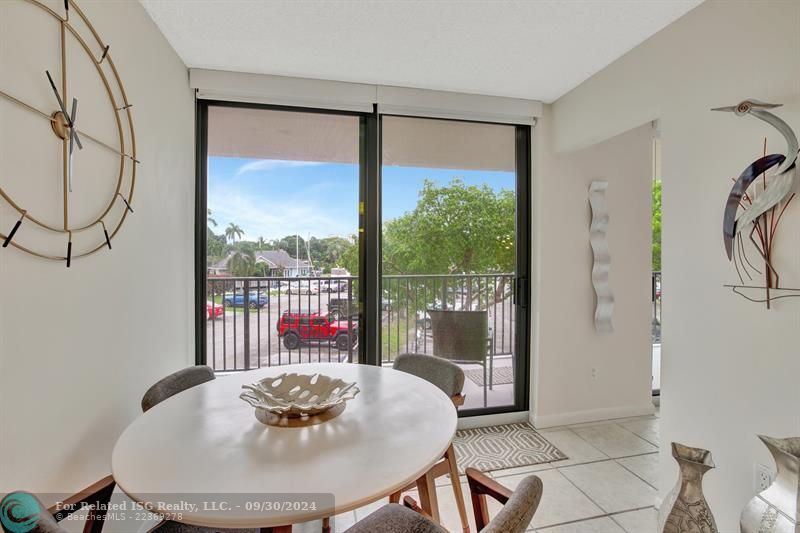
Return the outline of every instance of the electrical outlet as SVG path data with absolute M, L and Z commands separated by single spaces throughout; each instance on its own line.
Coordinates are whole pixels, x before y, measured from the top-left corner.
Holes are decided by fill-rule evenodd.
M 595 380 L 598 378 L 598 369 L 596 368 L 592 368 L 591 373 L 592 379 Z
M 754 489 L 760 492 L 767 489 L 772 484 L 774 475 L 771 469 L 767 466 L 756 462 L 754 472 Z

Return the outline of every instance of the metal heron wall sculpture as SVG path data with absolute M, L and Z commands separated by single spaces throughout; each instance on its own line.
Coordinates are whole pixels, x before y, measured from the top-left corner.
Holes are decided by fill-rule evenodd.
M 787 143 L 787 153 L 765 155 L 749 165 L 735 181 L 727 200 L 723 220 L 723 238 L 728 259 L 732 260 L 742 285 L 725 285 L 750 301 L 765 302 L 770 309 L 770 300 L 795 296 L 800 296 L 800 289 L 780 288 L 780 278 L 772 263 L 772 243 L 780 220 L 787 206 L 800 190 L 800 176 L 797 169 L 798 156 L 800 149 L 797 137 L 789 125 L 769 110 L 783 105 L 766 103 L 751 99 L 732 106 L 711 109 L 715 111 L 733 112 L 738 116 L 753 116 L 769 124 L 779 131 Z M 762 274 L 749 260 L 741 234 L 746 235 L 765 263 L 765 287 L 745 285 L 742 272 L 752 281 L 750 270 Z M 767 297 L 762 300 L 745 295 L 740 289 L 764 289 Z M 752 193 L 748 193 L 748 188 L 762 175 L 762 187 L 755 186 Z M 772 296 L 770 290 L 783 290 L 797 293 Z M 758 242 L 755 238 L 756 233 L 760 237 Z

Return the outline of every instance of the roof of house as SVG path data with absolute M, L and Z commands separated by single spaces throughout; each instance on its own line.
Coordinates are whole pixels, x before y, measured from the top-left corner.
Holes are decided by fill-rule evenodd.
M 271 267 L 286 268 L 303 267 L 307 268 L 310 267 L 310 263 L 306 260 L 297 260 L 289 255 L 286 251 L 281 249 L 282 250 L 275 250 L 259 251 L 255 252 L 256 262 L 267 262 Z

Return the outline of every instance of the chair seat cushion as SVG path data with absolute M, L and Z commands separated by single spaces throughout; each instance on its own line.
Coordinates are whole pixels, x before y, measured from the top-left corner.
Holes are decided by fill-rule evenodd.
M 414 511 L 398 504 L 389 504 L 382 507 L 348 529 L 344 533 L 448 533 L 445 529 L 425 517 Z

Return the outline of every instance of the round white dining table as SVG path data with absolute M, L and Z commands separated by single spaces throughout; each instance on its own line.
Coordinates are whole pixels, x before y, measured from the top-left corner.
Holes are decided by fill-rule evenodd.
M 345 363 L 320 363 L 265 368 L 223 376 L 172 396 L 137 418 L 121 435 L 112 453 L 112 474 L 120 488 L 135 501 L 166 513 L 169 518 L 188 524 L 225 528 L 269 528 L 319 519 L 358 508 L 407 487 L 423 476 L 444 455 L 456 432 L 457 416 L 451 399 L 434 385 L 415 376 L 387 368 Z M 360 391 L 340 415 L 317 425 L 293 428 L 266 426 L 254 417 L 254 408 L 239 398 L 243 385 L 283 373 L 323 374 L 356 383 Z M 333 495 L 310 505 L 298 504 L 275 510 L 270 503 L 284 494 L 301 501 L 304 494 Z M 239 507 L 221 512 L 218 504 L 236 493 Z M 181 502 L 179 515 L 169 502 Z

